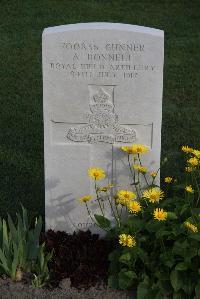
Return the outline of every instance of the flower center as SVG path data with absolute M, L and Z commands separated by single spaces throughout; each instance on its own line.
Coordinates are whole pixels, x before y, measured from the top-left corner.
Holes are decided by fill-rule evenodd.
M 129 198 L 129 195 L 127 194 L 124 195 L 125 198 Z

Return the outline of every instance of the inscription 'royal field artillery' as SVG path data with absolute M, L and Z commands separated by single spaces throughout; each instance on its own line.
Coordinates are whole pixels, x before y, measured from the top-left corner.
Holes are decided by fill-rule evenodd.
M 118 116 L 115 112 L 115 107 L 113 103 L 112 95 L 108 94 L 103 88 L 104 87 L 99 87 L 98 92 L 92 96 L 92 99 L 89 106 L 91 112 L 86 115 L 88 122 L 88 124 L 77 127 L 72 127 L 68 130 L 67 137 L 70 140 L 76 142 L 81 142 L 96 143 L 101 142 L 108 143 L 112 144 L 116 142 L 133 143 L 136 139 L 136 131 L 132 128 L 128 128 L 119 124 Z

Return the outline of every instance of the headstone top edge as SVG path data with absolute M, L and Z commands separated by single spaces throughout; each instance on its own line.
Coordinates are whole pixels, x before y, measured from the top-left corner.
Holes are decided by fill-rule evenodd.
M 51 34 L 64 32 L 68 31 L 85 30 L 114 30 L 129 31 L 141 33 L 148 34 L 156 36 L 164 37 L 164 31 L 162 30 L 149 27 L 135 25 L 120 23 L 99 22 L 91 22 L 89 23 L 80 23 L 64 25 L 49 27 L 45 28 L 43 32 L 43 36 Z

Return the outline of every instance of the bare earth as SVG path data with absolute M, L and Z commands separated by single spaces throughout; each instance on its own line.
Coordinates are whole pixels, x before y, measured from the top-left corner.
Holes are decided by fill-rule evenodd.
M 7 278 L 4 279 L 0 278 L 0 299 L 13 299 L 11 298 L 20 299 L 30 299 L 34 298 L 39 299 L 43 298 L 50 299 L 58 298 L 61 299 L 136 299 L 134 293 L 130 294 L 123 292 L 114 290 L 102 285 L 85 290 L 79 290 L 70 286 L 70 281 L 67 279 L 61 281 L 59 288 L 52 289 L 42 288 L 33 288 L 30 284 L 26 284 L 21 282 L 13 282 Z

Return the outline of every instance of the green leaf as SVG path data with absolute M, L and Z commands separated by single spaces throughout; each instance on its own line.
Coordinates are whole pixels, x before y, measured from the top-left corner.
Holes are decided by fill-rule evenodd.
M 42 229 L 42 218 L 40 217 L 38 218 L 36 218 L 36 220 L 35 227 L 33 231 L 34 243 L 38 243 L 40 234 Z
M 184 189 L 185 188 L 185 184 L 181 183 L 183 184 L 180 184 L 174 185 L 174 189 L 177 190 Z
M 146 223 L 146 227 L 144 227 L 148 230 L 147 231 L 151 232 L 155 232 L 159 231 L 160 227 L 161 229 L 163 225 L 163 223 L 158 222 L 160 221 L 156 221 L 154 222 L 150 221 Z
M 116 249 L 110 253 L 108 257 L 108 259 L 110 262 L 113 261 L 118 261 L 118 260 L 121 255 L 121 250 L 117 249 Z
M 189 244 L 187 240 L 186 240 L 182 242 L 177 241 L 175 242 L 173 247 L 172 252 L 175 255 L 179 255 L 183 257 L 185 256 L 185 253 L 189 247 Z
M 168 273 L 166 273 L 166 277 L 164 280 L 162 276 L 161 279 L 158 280 L 157 284 L 159 288 L 160 291 L 164 294 L 170 294 L 172 289 L 171 284 L 168 278 L 169 278 Z
M 186 280 L 182 287 L 182 288 L 186 294 L 191 295 L 194 291 L 194 284 L 192 280 L 191 281 L 191 277 L 189 280 Z
M 24 229 L 22 218 L 20 214 L 18 213 L 16 213 L 17 219 L 18 220 L 17 225 L 17 238 L 18 240 L 22 239 L 26 237 L 26 231 Z
M 176 293 L 177 292 L 181 289 L 181 282 L 179 274 L 179 272 L 175 270 L 173 270 L 170 275 L 170 279 L 172 286 Z
M 192 210 L 192 214 L 195 215 L 199 215 L 200 213 L 200 208 L 193 208 Z
M 18 256 L 19 254 L 18 249 L 16 244 L 13 244 L 13 248 L 14 250 L 13 254 L 14 254 L 12 263 L 11 268 L 11 277 L 14 281 L 16 277 L 16 272 L 18 264 Z
M 199 241 L 200 241 L 200 233 L 195 233 L 191 232 L 189 235 L 189 238 L 192 239 Z
M 3 240 L 3 222 L 1 218 L 0 219 L 0 248 L 2 248 Z
M 1 248 L 0 250 L 0 264 L 4 270 L 7 275 L 11 274 L 10 273 L 8 265 L 8 261 Z
M 173 295 L 173 299 L 183 299 L 182 294 L 181 292 L 174 292 Z
M 182 227 L 179 223 L 177 226 L 174 222 L 173 224 L 172 233 L 174 237 L 175 235 L 175 239 L 179 239 L 178 236 L 184 234 L 185 232 L 185 228 L 182 224 Z
M 114 276 L 115 275 L 110 275 L 108 278 L 108 286 L 112 288 L 116 288 L 115 289 L 119 288 L 119 284 L 118 277 Z
M 184 205 L 181 210 L 180 215 L 182 216 L 186 211 L 187 213 L 190 207 L 189 206 L 189 205 Z
M 160 255 L 160 259 L 163 264 L 164 265 L 168 267 L 168 268 L 172 268 L 175 263 L 175 260 L 172 254 L 168 252 L 165 252 Z
M 195 288 L 195 295 L 198 297 L 196 298 L 200 298 L 200 281 L 199 279 L 198 283 Z
M 39 256 L 40 261 L 40 265 L 41 269 L 43 269 L 45 264 L 45 260 L 44 249 L 44 244 L 43 244 L 40 249 Z
M 167 219 L 169 220 L 173 220 L 178 219 L 178 218 L 174 212 L 167 212 Z
M 148 299 L 149 288 L 147 284 L 143 282 L 142 282 L 138 285 L 137 292 L 137 299 Z
M 129 265 L 131 260 L 131 256 L 130 252 L 128 252 L 120 256 L 119 260 L 121 263 L 125 263 L 125 264 Z
M 100 226 L 100 227 L 105 228 L 109 228 L 111 224 L 110 220 L 103 216 L 102 215 L 94 214 L 94 216 L 97 222 Z
M 156 291 L 155 295 L 154 293 L 152 299 L 163 299 L 163 296 L 161 292 L 157 291 Z
M 3 234 L 3 243 L 2 248 L 6 248 L 7 251 L 9 247 L 9 245 L 8 230 L 7 225 L 5 220 L 3 218 L 3 227 L 2 225 L 3 232 L 2 230 Z
M 8 215 L 8 222 L 9 228 L 11 235 L 12 238 L 15 242 L 17 245 L 17 240 L 18 242 L 17 237 L 17 230 L 9 214 Z
M 156 232 L 156 238 L 161 238 L 165 236 L 167 236 L 171 234 L 171 232 L 162 230 L 160 230 Z
M 185 294 L 190 295 L 189 298 L 193 298 L 193 296 L 191 295 L 193 295 L 195 290 L 196 280 L 194 273 L 196 272 L 194 268 L 193 271 L 187 272 L 183 272 L 181 273 L 180 271 L 182 280 L 182 285 L 181 289 L 183 290 Z
M 134 232 L 142 230 L 145 224 L 146 223 L 142 220 L 134 216 L 129 216 L 131 217 L 127 220 L 127 224 L 129 228 L 130 228 L 132 233 L 134 233 Z
M 182 262 L 180 263 L 178 263 L 175 268 L 175 270 L 180 271 L 184 271 L 188 269 L 188 265 L 186 263 Z
M 22 217 L 24 228 L 25 230 L 29 230 L 29 226 L 28 219 L 27 210 L 22 206 L 24 205 L 21 205 L 22 209 Z
M 25 250 L 26 243 L 22 238 L 19 242 L 18 247 L 18 262 L 21 267 L 25 269 L 27 261 L 27 254 Z M 15 244 L 14 245 L 15 247 Z
M 137 251 L 137 253 L 140 258 L 144 264 L 147 263 L 148 263 L 148 253 L 144 250 L 140 248 L 138 248 Z
M 130 287 L 132 285 L 134 277 L 135 278 L 137 278 L 137 276 L 135 272 L 133 271 L 127 271 L 123 269 L 122 269 L 119 274 L 119 287 L 122 289 L 126 289 Z

